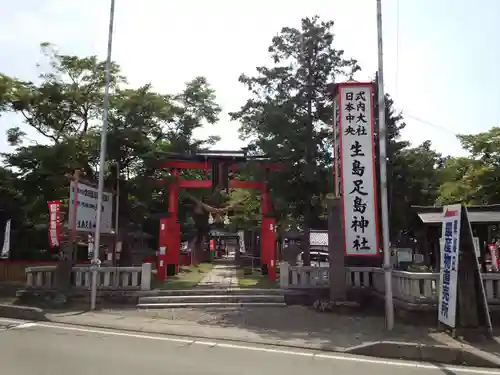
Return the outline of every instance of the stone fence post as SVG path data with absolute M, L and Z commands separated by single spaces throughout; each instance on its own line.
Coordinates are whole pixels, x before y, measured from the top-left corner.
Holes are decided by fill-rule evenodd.
M 151 263 L 143 263 L 141 268 L 141 290 L 150 290 L 151 288 L 151 277 L 152 267 Z
M 280 288 L 285 289 L 283 288 L 288 288 L 289 284 L 289 266 L 288 262 L 282 261 L 280 263 Z

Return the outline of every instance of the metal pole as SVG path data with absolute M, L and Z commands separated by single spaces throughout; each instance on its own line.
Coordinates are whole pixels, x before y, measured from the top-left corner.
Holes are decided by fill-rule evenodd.
M 71 260 L 72 264 L 76 263 L 78 259 L 77 258 L 77 220 L 78 198 L 78 186 L 80 175 L 80 170 L 75 170 L 73 177 L 73 195 L 74 199 L 73 203 L 72 212 L 73 216 L 70 224 L 72 248 L 71 246 Z
M 100 236 L 102 209 L 104 182 L 104 176 L 106 153 L 106 145 L 108 118 L 110 81 L 111 59 L 113 30 L 115 6 L 115 0 L 111 0 L 110 9 L 109 29 L 108 34 L 107 58 L 106 63 L 106 81 L 103 102 L 103 109 L 101 135 L 100 154 L 98 189 L 97 213 L 96 222 L 96 227 L 94 241 L 94 252 L 92 262 L 94 266 L 92 273 L 91 296 L 91 310 L 95 310 L 97 290 L 97 269 L 96 267 L 99 262 L 100 242 Z
M 385 297 L 386 319 L 386 328 L 392 331 L 394 324 L 394 312 L 392 286 L 392 271 L 390 247 L 389 228 L 388 200 L 387 187 L 387 164 L 386 135 L 385 106 L 385 100 L 383 74 L 383 47 L 382 24 L 382 9 L 381 0 L 377 0 L 377 26 L 378 48 L 378 98 L 379 120 L 379 141 L 380 185 L 382 228 L 383 248 L 384 264 L 383 264 L 385 280 Z
M 119 283 L 119 274 L 118 270 L 117 253 L 118 255 L 117 249 L 119 241 L 119 208 L 120 186 L 120 166 L 118 160 L 116 163 L 116 177 L 117 181 L 116 186 L 115 214 L 115 244 L 113 249 L 113 253 L 112 264 L 115 268 L 113 284 L 114 286 L 118 287 Z
M 312 193 L 308 185 L 314 180 L 314 173 L 312 166 L 314 162 L 313 157 L 314 142 L 313 137 L 314 128 L 312 112 L 313 89 L 312 82 L 312 65 L 309 47 L 307 45 L 307 54 L 306 54 L 304 42 L 304 32 L 301 35 L 301 64 L 307 66 L 307 86 L 306 90 L 307 100 L 307 120 L 305 126 L 306 131 L 305 148 L 305 152 L 304 175 L 307 186 L 305 197 L 304 217 L 303 226 L 303 239 L 302 248 L 304 255 L 304 266 L 310 266 L 310 225 L 312 213 Z
M 115 244 L 113 258 L 113 265 L 115 266 L 117 265 L 116 258 L 116 254 L 117 254 L 116 250 L 119 239 L 119 208 L 120 186 L 120 166 L 118 160 L 116 163 L 116 176 L 117 180 L 116 187 L 115 211 Z

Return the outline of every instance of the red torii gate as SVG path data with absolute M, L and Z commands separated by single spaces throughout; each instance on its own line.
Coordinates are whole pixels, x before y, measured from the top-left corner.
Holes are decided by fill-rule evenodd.
M 169 169 L 175 181 L 161 180 L 157 182 L 167 184 L 168 190 L 168 213 L 165 218 L 160 219 L 159 249 L 157 260 L 157 280 L 165 280 L 169 268 L 174 275 L 179 270 L 180 250 L 180 225 L 177 219 L 179 195 L 179 188 L 209 188 L 213 186 L 213 180 L 209 179 L 208 174 L 209 169 L 219 168 L 221 164 L 228 164 L 228 171 L 236 172 L 238 163 L 247 162 L 253 160 L 258 163 L 260 167 L 267 171 L 281 169 L 281 163 L 267 163 L 262 157 L 250 158 L 243 156 L 230 156 L 236 154 L 241 154 L 241 152 L 223 152 L 214 157 L 217 152 L 213 151 L 195 155 L 195 157 L 203 157 L 204 161 L 183 160 L 179 158 L 174 158 L 160 162 L 157 167 Z M 271 204 L 268 192 L 267 183 L 263 181 L 245 181 L 228 178 L 227 185 L 229 189 L 258 189 L 261 194 L 261 243 L 260 260 L 262 266 L 267 267 L 269 280 L 276 280 L 276 221 L 272 214 Z M 181 169 L 199 169 L 205 172 L 205 178 L 201 180 L 191 180 L 180 178 Z

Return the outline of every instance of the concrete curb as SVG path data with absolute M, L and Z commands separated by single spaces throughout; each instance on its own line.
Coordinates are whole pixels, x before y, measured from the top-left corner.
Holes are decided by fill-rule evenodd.
M 15 319 L 27 320 L 40 321 L 49 321 L 42 309 L 34 307 L 13 305 L 7 304 L 0 304 L 0 317 Z
M 402 359 L 420 362 L 428 362 L 477 367 L 488 368 L 500 368 L 500 358 L 487 352 L 465 345 L 452 346 L 419 344 L 406 342 L 382 341 L 375 341 L 377 342 L 368 343 L 347 349 L 346 352 L 350 354 L 396 359 Z
M 262 339 L 263 340 L 253 339 L 240 339 L 232 337 L 220 335 L 195 335 L 191 333 L 181 333 L 167 330 L 157 331 L 142 329 L 134 329 L 126 327 L 122 327 L 117 325 L 92 323 L 76 322 L 70 322 L 60 321 L 56 319 L 48 319 L 49 322 L 65 325 L 90 328 L 99 328 L 104 329 L 117 330 L 139 334 L 165 335 L 177 337 L 193 339 L 193 341 L 200 340 L 221 340 L 234 343 L 247 344 L 252 344 L 272 346 L 287 348 L 291 348 L 309 350 L 314 350 L 328 352 L 334 352 L 347 353 L 349 348 L 311 344 L 307 345 L 303 345 Z
M 421 361 L 446 364 L 488 368 L 499 368 L 500 360 L 491 354 L 477 349 L 469 350 L 465 347 L 448 347 L 444 345 L 426 345 L 418 343 L 386 341 L 377 341 L 347 348 L 330 345 L 314 344 L 296 344 L 271 340 L 246 338 L 242 339 L 221 335 L 195 335 L 191 333 L 177 332 L 167 329 L 160 331 L 156 331 L 145 329 L 135 329 L 128 327 L 120 327 L 119 325 L 77 322 L 66 322 L 55 319 L 46 319 L 52 322 L 65 325 L 89 328 L 112 329 L 139 334 L 165 335 L 195 340 L 222 340 L 234 343 L 272 346 L 291 349 L 314 350 L 319 351 L 358 355 L 369 357 L 395 359 L 421 362 Z

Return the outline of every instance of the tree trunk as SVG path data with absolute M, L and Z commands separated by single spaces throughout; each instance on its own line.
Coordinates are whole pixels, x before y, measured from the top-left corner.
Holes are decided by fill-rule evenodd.
M 194 241 L 194 245 L 193 247 L 195 264 L 199 264 L 200 262 L 204 261 L 203 253 L 203 249 L 204 237 L 202 236 L 197 236 L 197 237 Z

